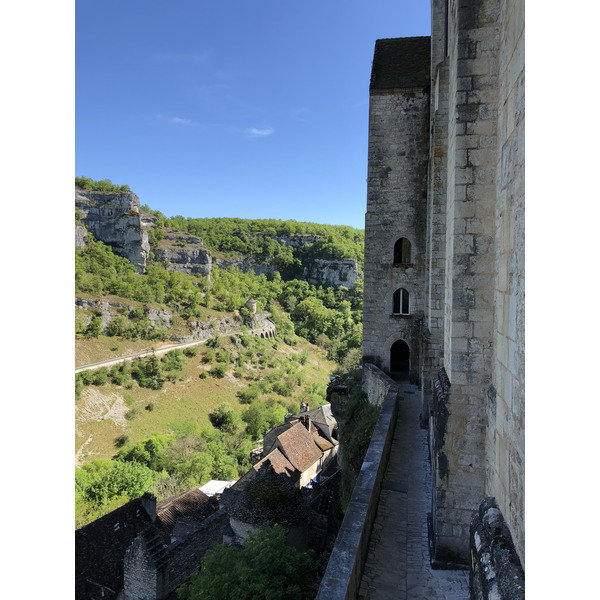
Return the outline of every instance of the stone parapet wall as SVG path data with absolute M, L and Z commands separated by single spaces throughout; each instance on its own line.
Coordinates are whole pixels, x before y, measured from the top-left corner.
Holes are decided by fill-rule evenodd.
M 472 521 L 470 533 L 471 564 L 469 586 L 469 600 L 523 600 L 525 596 L 525 578 L 523 569 L 514 545 L 510 531 L 496 503 L 494 498 L 486 498 L 480 506 L 478 515 Z
M 368 550 L 370 536 L 377 509 L 383 479 L 393 438 L 398 408 L 398 387 L 391 384 L 381 407 L 381 412 L 375 428 L 349 503 L 317 595 L 315 600 L 341 600 L 353 598 L 357 595 Z M 381 385 L 372 383 L 373 390 L 380 390 L 387 386 L 389 378 L 380 372 L 382 377 Z M 376 377 L 378 369 L 372 368 L 369 378 Z
M 363 366 L 362 391 L 367 394 L 370 403 L 377 406 L 382 406 L 389 392 L 396 384 L 393 380 L 373 364 L 368 363 Z

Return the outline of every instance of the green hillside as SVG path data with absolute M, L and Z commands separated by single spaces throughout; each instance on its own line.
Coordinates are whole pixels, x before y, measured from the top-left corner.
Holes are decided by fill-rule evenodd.
M 313 408 L 323 403 L 330 375 L 358 365 L 362 338 L 362 279 L 350 290 L 344 287 L 315 286 L 296 278 L 283 277 L 279 271 L 270 276 L 245 273 L 233 266 L 223 270 L 213 265 L 210 278 L 170 271 L 157 261 L 150 261 L 144 274 L 137 274 L 132 264 L 112 252 L 111 248 L 89 235 L 86 247 L 76 249 L 76 340 L 77 364 L 82 365 L 161 347 L 198 330 L 198 326 L 217 323 L 231 332 L 193 347 L 76 374 L 76 524 L 77 528 L 150 489 L 163 498 L 215 479 L 234 479 L 251 468 L 250 453 L 266 430 L 282 423 L 286 413 L 298 413 L 301 401 Z M 191 220 L 198 229 L 186 229 L 217 249 L 231 233 L 225 235 L 222 222 L 212 230 L 208 221 L 231 221 L 241 228 L 242 220 Z M 277 326 L 277 339 L 264 339 L 248 334 L 256 319 L 244 305 L 251 296 L 257 302 L 257 313 L 265 315 Z M 257 239 L 259 223 L 263 234 L 271 225 L 278 236 L 277 221 L 246 221 L 246 239 Z M 329 256 L 350 256 L 350 251 L 335 243 L 332 233 L 327 239 L 332 246 Z M 295 229 L 293 235 L 319 235 L 331 226 L 313 226 L 318 229 Z M 168 326 L 152 315 L 168 313 L 171 317 Z

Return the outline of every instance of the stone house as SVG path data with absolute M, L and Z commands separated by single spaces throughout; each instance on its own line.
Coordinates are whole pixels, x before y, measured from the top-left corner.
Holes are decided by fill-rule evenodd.
M 201 557 L 214 541 L 220 542 L 231 533 L 226 515 L 219 511 L 218 502 L 195 488 L 180 495 L 158 502 L 153 494 L 147 493 L 76 531 L 75 540 L 75 600 L 125 599 L 140 600 L 165 600 L 191 572 L 198 568 Z
M 230 516 L 230 524 L 235 536 L 234 541 L 243 545 L 249 534 L 257 533 L 266 521 L 284 525 L 288 532 L 288 541 L 301 549 L 308 547 L 310 523 L 310 504 L 313 500 L 313 482 L 320 481 L 324 470 L 335 464 L 338 447 L 337 439 L 331 442 L 319 432 L 307 413 L 274 429 L 272 438 L 265 436 L 263 458 L 245 475 L 232 486 L 224 490 L 219 504 Z M 257 498 L 259 487 L 264 498 Z M 267 489 L 272 500 L 264 497 Z
M 156 519 L 156 496 L 146 493 L 98 519 L 75 531 L 75 600 L 115 599 L 123 587 L 123 558 L 126 551 L 139 533 L 151 525 Z

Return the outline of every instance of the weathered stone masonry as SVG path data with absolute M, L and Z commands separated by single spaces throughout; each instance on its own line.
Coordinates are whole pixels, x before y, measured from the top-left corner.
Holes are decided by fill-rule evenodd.
M 370 88 L 368 193 L 365 232 L 364 363 L 372 362 L 388 373 L 393 365 L 392 344 L 401 339 L 409 345 L 410 378 L 422 388 L 423 412 L 422 424 L 429 427 L 433 478 L 432 525 L 432 556 L 437 565 L 470 564 L 470 524 L 483 500 L 492 496 L 510 531 L 519 561 L 524 559 L 524 6 L 523 0 L 432 0 L 432 37 L 377 40 Z M 407 237 L 413 250 L 408 264 L 394 264 L 393 247 L 398 238 Z M 396 314 L 391 309 L 394 290 L 402 286 L 410 294 L 409 314 Z
M 386 371 L 390 371 L 390 349 L 395 342 L 403 340 L 409 347 L 409 372 L 412 379 L 418 379 L 420 334 L 425 305 L 426 194 L 429 99 L 429 37 L 410 39 L 410 48 L 399 48 L 395 40 L 379 40 L 376 47 L 371 85 L 369 131 L 369 155 L 365 244 L 363 345 L 364 362 L 373 362 Z M 401 288 L 409 293 L 409 314 L 399 314 L 393 307 L 394 292 Z M 395 261 L 394 246 L 402 237 L 410 242 L 410 255 L 406 262 Z M 386 68 L 390 65 L 400 66 L 400 70 Z

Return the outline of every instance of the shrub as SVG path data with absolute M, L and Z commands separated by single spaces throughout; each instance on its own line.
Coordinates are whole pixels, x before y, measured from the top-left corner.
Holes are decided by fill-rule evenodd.
M 206 343 L 206 346 L 214 349 L 220 347 L 220 339 L 217 335 L 215 337 L 208 339 Z
M 221 430 L 232 434 L 237 428 L 239 421 L 238 415 L 235 413 L 227 403 L 221 403 L 213 412 L 209 414 L 209 418 L 214 427 Z
M 220 363 L 221 364 L 214 365 L 211 367 L 210 372 L 211 375 L 218 378 L 223 378 L 227 372 L 228 370 L 228 365 Z
M 134 408 L 126 412 L 125 414 L 125 418 L 128 420 L 132 420 L 135 419 L 138 415 L 138 410 L 135 408 Z
M 121 435 L 115 439 L 115 447 L 117 448 L 121 448 L 126 445 L 129 441 L 129 437 L 127 434 L 123 434 Z
M 103 367 L 96 370 L 93 375 L 92 384 L 97 386 L 104 385 L 108 381 L 108 377 L 109 373 L 107 368 Z

